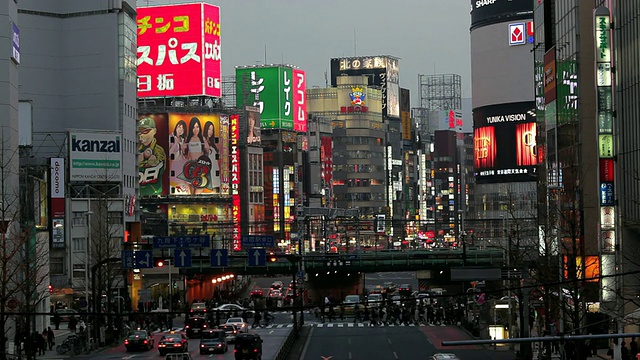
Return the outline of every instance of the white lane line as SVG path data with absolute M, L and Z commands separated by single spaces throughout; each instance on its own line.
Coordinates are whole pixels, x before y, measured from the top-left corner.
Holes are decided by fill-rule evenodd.
M 311 327 L 303 348 L 300 359 L 305 359 L 305 356 L 314 330 L 314 327 Z
M 272 329 L 269 333 L 269 335 L 273 334 L 274 332 Z
M 392 344 L 392 342 L 390 338 L 388 338 L 388 343 L 391 344 Z
M 350 352 L 349 351 L 348 356 L 349 360 L 353 359 L 352 358 L 352 353 Z
M 398 359 L 398 356 L 396 352 L 394 351 L 393 353 L 395 358 Z
M 348 338 L 348 343 L 350 346 L 351 342 L 351 338 Z

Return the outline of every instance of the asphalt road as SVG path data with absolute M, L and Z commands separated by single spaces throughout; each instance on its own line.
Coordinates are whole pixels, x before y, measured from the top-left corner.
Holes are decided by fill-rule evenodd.
M 154 350 L 135 352 L 127 352 L 123 344 L 116 347 L 109 348 L 90 355 L 81 355 L 72 357 L 74 359 L 91 359 L 108 360 L 116 359 L 121 360 L 164 359 L 158 354 L 157 346 L 162 334 L 154 334 L 155 344 Z M 287 327 L 281 328 L 249 330 L 252 332 L 259 334 L 263 340 L 263 359 L 268 360 L 273 358 L 292 329 Z M 229 345 L 227 353 L 223 354 L 213 354 L 199 355 L 199 339 L 189 339 L 189 352 L 194 359 L 234 359 L 233 350 L 233 344 Z M 71 358 L 68 356 L 64 356 L 56 355 L 54 351 L 42 358 L 46 359 L 62 359 Z
M 377 285 L 382 285 L 386 282 L 392 282 L 399 286 L 403 284 L 408 284 L 412 286 L 414 290 L 418 290 L 418 280 L 416 279 L 415 272 L 380 272 L 376 273 L 369 273 L 365 274 L 365 288 L 371 290 Z
M 441 347 L 441 340 L 461 340 L 469 337 L 457 327 L 450 326 L 420 327 L 416 326 L 390 327 L 339 327 L 335 326 L 331 327 L 312 327 L 310 334 L 302 354 L 302 360 L 318 360 L 327 359 L 340 360 L 378 359 L 419 360 L 426 359 L 435 353 L 454 353 L 462 360 L 470 360 L 475 359 L 484 360 L 495 359 L 500 360 L 513 359 L 514 354 L 507 351 L 485 349 L 479 346 L 451 347 Z

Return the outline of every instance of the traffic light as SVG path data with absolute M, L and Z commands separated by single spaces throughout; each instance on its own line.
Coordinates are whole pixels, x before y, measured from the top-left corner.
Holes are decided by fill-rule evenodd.
M 155 267 L 160 268 L 164 266 L 165 265 L 164 260 L 156 260 L 155 263 Z
M 53 293 L 53 287 L 50 283 L 48 286 L 49 293 Z

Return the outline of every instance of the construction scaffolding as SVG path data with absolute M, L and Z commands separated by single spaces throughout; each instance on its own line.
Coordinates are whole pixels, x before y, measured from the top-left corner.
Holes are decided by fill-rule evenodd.
M 419 87 L 420 107 L 431 110 L 458 110 L 462 108 L 462 99 L 461 76 L 456 74 L 443 74 L 429 75 L 419 74 Z

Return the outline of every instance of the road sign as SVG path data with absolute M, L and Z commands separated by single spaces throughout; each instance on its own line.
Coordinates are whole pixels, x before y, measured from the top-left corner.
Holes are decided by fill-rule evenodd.
M 153 268 L 154 266 L 153 252 L 150 250 L 140 250 L 135 252 L 135 257 L 134 255 L 135 263 L 135 268 L 139 269 L 146 268 Z
M 189 236 L 167 237 L 153 237 L 154 248 L 165 248 L 169 249 L 180 248 L 193 248 L 210 247 L 210 235 L 201 235 L 199 236 Z
M 302 271 L 298 271 L 297 273 L 297 277 L 300 278 L 304 278 L 304 272 Z
M 298 278 L 297 280 L 297 284 L 302 285 L 304 284 L 304 279 L 302 278 Z
M 274 247 L 275 243 L 274 236 L 270 235 L 243 235 L 241 238 L 241 242 L 243 247 Z
M 226 249 L 212 249 L 210 253 L 210 266 L 213 267 L 227 267 L 228 265 L 228 250 Z
M 266 266 L 266 251 L 263 249 L 252 249 L 248 251 L 248 262 L 249 266 Z
M 177 267 L 191 267 L 192 265 L 192 254 L 190 249 L 179 249 L 181 250 L 176 250 L 174 253 L 174 260 L 173 264 Z
M 124 269 L 133 269 L 134 267 L 134 254 L 132 250 L 123 250 L 121 253 L 121 267 Z

